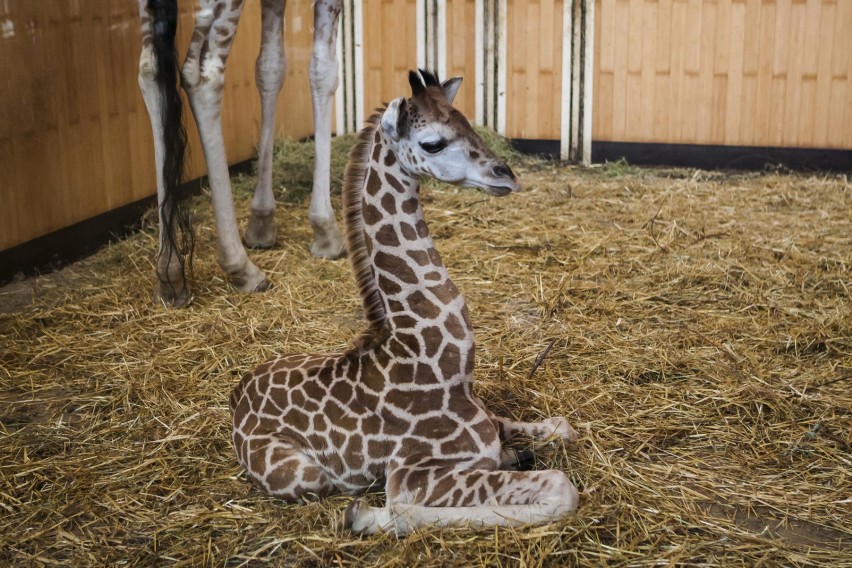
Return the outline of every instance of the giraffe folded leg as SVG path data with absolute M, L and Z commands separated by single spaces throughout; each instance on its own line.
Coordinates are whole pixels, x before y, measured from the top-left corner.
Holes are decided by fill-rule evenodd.
M 580 435 L 570 425 L 566 419 L 560 416 L 548 418 L 539 422 L 521 422 L 498 416 L 485 406 L 482 400 L 476 397 L 475 401 L 488 415 L 498 428 L 500 439 L 503 443 L 519 433 L 538 440 L 543 440 L 553 437 L 560 439 L 563 443 L 570 444 L 576 441 Z
M 258 154 L 258 177 L 251 205 L 251 215 L 244 233 L 244 242 L 251 248 L 270 248 L 275 245 L 277 234 L 277 226 L 274 219 L 276 206 L 272 184 L 272 169 L 277 101 L 286 76 L 287 64 L 283 40 L 284 3 L 279 0 L 262 0 L 262 26 L 260 51 L 256 64 L 256 82 L 261 102 L 261 121 Z
M 314 500 L 337 492 L 336 488 L 320 465 L 305 455 L 291 443 L 273 434 L 261 435 L 245 435 L 234 433 L 234 442 L 239 460 L 246 469 L 249 477 L 269 494 L 293 501 Z
M 535 455 L 533 451 L 526 449 L 502 448 L 500 455 L 500 470 L 507 470 L 527 471 L 531 468 L 535 460 Z
M 551 417 L 539 422 L 518 422 L 505 418 L 492 415 L 492 419 L 497 423 L 502 440 L 507 440 L 518 434 L 522 434 L 540 440 L 544 440 L 553 437 L 558 439 L 565 443 L 573 443 L 578 439 L 579 435 L 570 425 L 564 417 Z
M 391 531 L 397 534 L 405 534 L 419 527 L 430 526 L 448 527 L 453 526 L 516 526 L 541 523 L 556 520 L 575 510 L 579 502 L 579 495 L 575 487 L 562 472 L 554 470 L 531 472 L 489 471 L 423 467 L 407 468 L 402 466 L 388 477 L 388 505 L 380 508 L 370 506 L 359 499 L 351 503 L 344 516 L 344 526 L 354 532 L 372 534 L 381 531 Z

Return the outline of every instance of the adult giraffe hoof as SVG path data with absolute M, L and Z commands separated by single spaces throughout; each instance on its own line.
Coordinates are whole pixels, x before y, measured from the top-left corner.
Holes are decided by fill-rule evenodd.
M 263 272 L 254 265 L 250 260 L 246 259 L 244 263 L 237 268 L 230 270 L 223 266 L 223 268 L 228 275 L 232 285 L 239 291 L 248 293 L 263 292 L 269 289 L 271 284 Z
M 314 240 L 311 246 L 311 252 L 313 256 L 320 258 L 337 259 L 346 255 L 346 246 L 340 231 L 334 219 L 327 221 L 319 221 L 311 220 L 310 222 L 314 232 Z
M 275 246 L 277 237 L 277 225 L 274 219 L 274 214 L 262 215 L 252 212 L 243 237 L 244 242 L 249 248 L 258 249 L 268 249 Z
M 182 308 L 190 305 L 193 298 L 190 290 L 188 286 L 175 287 L 165 282 L 160 282 L 159 286 L 158 295 L 159 299 L 164 306 L 174 308 Z
M 258 284 L 253 291 L 254 292 L 259 292 L 257 293 L 266 292 L 271 286 L 271 281 L 265 278 L 264 277 L 263 281 Z

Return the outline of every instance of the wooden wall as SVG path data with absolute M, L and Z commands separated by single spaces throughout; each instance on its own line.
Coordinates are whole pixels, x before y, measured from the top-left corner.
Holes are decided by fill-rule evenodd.
M 599 141 L 852 149 L 852 0 L 592 0 L 595 5 L 593 139 Z M 0 251 L 152 194 L 155 190 L 151 130 L 136 79 L 140 45 L 136 4 L 131 0 L 17 0 L 0 4 Z M 511 138 L 559 140 L 566 97 L 562 97 L 563 16 L 568 0 L 507 0 L 505 17 L 506 60 L 498 62 L 505 73 L 505 113 L 501 125 Z M 357 93 L 367 115 L 382 102 L 408 92 L 407 71 L 417 63 L 417 0 L 361 0 L 364 93 Z M 260 103 L 254 84 L 254 62 L 259 46 L 260 0 L 247 0 L 228 70 L 224 115 L 225 144 L 232 164 L 255 155 Z M 279 133 L 299 139 L 313 132 L 308 77 L 313 13 L 311 0 L 288 1 L 285 38 L 290 66 L 279 108 Z M 446 74 L 466 77 L 457 105 L 472 119 L 476 105 L 476 12 L 484 0 L 446 0 Z M 190 34 L 196 1 L 182 0 L 180 45 L 184 47 Z M 189 179 L 204 174 L 202 155 L 192 126 Z
M 511 138 L 534 139 L 560 139 L 561 106 L 563 1 L 559 0 L 517 0 L 508 4 L 506 40 L 507 44 L 506 111 L 506 136 Z
M 363 2 L 363 47 L 364 69 L 364 91 L 362 100 L 364 107 L 364 118 L 369 117 L 376 107 L 397 97 L 410 94 L 408 83 L 408 71 L 413 68 L 416 62 L 416 0 L 375 0 Z
M 608 141 L 852 149 L 852 0 L 596 0 L 596 62 L 593 127 L 594 140 Z
M 136 2 L 129 0 L 43 0 L 0 2 L 0 214 L 0 251 L 120 206 L 156 193 L 151 128 L 136 80 L 140 45 Z M 259 48 L 260 0 L 247 0 L 228 70 L 223 124 L 229 161 L 236 162 L 254 157 L 259 119 L 259 101 L 254 81 L 254 62 Z M 281 133 L 301 138 L 312 132 L 310 97 L 307 77 L 311 40 L 312 11 L 310 0 L 289 1 L 285 31 L 290 71 L 279 106 Z M 188 179 L 204 174 L 203 156 L 192 126 Z M 194 2 L 183 2 L 180 23 L 181 53 L 191 33 Z
M 461 88 L 454 102 L 454 106 L 471 119 L 475 116 L 475 97 L 476 93 L 475 76 L 476 54 L 475 36 L 473 29 L 475 18 L 475 0 L 447 0 L 447 28 L 446 32 L 447 44 L 447 77 L 441 77 L 442 80 L 451 77 L 461 76 L 464 80 Z

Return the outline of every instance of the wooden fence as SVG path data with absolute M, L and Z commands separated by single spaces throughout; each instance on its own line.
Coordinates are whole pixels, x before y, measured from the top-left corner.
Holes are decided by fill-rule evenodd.
M 156 193 L 151 127 L 136 79 L 141 43 L 136 2 L 128 0 L 43 0 L 0 2 L 0 214 L 0 251 Z M 254 81 L 254 61 L 259 50 L 260 0 L 248 0 L 229 64 L 223 115 L 223 126 L 229 160 L 233 163 L 254 157 L 259 119 L 259 100 Z M 307 76 L 310 53 L 312 12 L 309 1 L 289 5 L 286 25 L 289 71 L 279 108 L 281 134 L 302 138 L 312 132 L 310 99 Z M 205 174 L 203 157 L 194 127 L 190 129 L 190 159 L 186 176 L 191 179 Z M 182 53 L 192 29 L 194 6 L 186 1 L 181 6 L 179 45 Z
M 852 2 L 845 0 L 596 0 L 596 56 L 594 100 L 594 140 L 695 144 L 852 149 Z
M 852 0 L 375 0 L 346 0 L 340 44 L 342 87 L 336 102 L 337 131 L 350 131 L 382 101 L 407 93 L 406 70 L 417 65 L 434 67 L 444 74 L 466 77 L 457 104 L 466 114 L 512 138 L 556 141 L 587 161 L 592 141 L 852 149 Z M 135 77 L 140 45 L 135 1 L 126 0 L 43 0 L 0 3 L 0 251 L 152 194 L 155 190 L 151 130 Z M 254 156 L 260 105 L 254 85 L 254 62 L 259 46 L 259 0 L 247 0 L 228 71 L 223 125 L 229 159 L 234 163 Z M 307 74 L 311 47 L 312 1 L 288 1 L 285 36 L 289 66 L 279 110 L 279 133 L 300 139 L 313 131 Z M 193 1 L 182 1 L 180 45 L 185 45 L 192 26 Z M 192 130 L 189 178 L 204 174 L 201 151 Z

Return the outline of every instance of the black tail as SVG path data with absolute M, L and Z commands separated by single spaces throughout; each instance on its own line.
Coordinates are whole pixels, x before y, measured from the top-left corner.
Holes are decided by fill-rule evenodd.
M 186 267 L 191 275 L 194 244 L 194 236 L 187 204 L 190 188 L 181 186 L 187 142 L 187 137 L 183 122 L 182 101 L 178 90 L 179 68 L 175 37 L 177 28 L 178 12 L 177 0 L 148 0 L 148 9 L 153 17 L 153 44 L 157 68 L 156 80 L 160 91 L 161 107 L 161 121 L 165 147 L 163 171 L 164 198 L 160 206 L 164 225 L 161 229 L 165 234 L 167 240 L 180 265 L 181 277 L 186 279 Z M 163 283 L 174 284 L 167 280 Z M 160 255 L 164 254 L 161 247 Z

